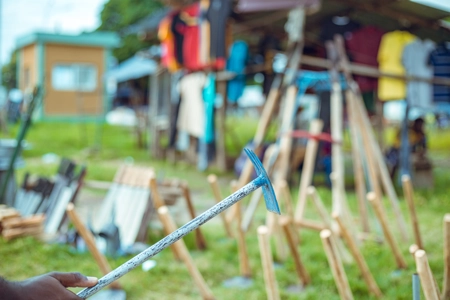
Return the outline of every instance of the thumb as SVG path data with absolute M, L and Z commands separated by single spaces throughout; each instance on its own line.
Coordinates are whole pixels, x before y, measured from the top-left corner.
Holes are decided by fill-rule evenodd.
M 81 274 L 82 273 L 75 272 L 69 273 L 53 272 L 48 274 L 50 276 L 54 278 L 60 282 L 64 287 L 89 287 L 93 286 L 97 284 L 98 280 L 96 277 L 88 277 Z

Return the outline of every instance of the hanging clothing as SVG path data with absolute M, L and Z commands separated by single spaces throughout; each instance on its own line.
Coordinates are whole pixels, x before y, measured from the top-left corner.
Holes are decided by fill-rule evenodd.
M 196 71 L 202 69 L 203 66 L 200 61 L 200 35 L 199 18 L 200 8 L 199 3 L 195 3 L 182 10 L 180 17 L 186 25 L 184 31 L 183 54 L 184 67 L 190 71 Z
M 205 120 L 206 118 L 205 127 L 205 134 L 203 139 L 205 143 L 212 143 L 214 140 L 214 108 L 216 96 L 216 79 L 214 73 L 210 73 L 207 77 L 205 86 L 203 90 L 203 97 L 205 108 Z
M 183 65 L 183 50 L 184 36 L 186 24 L 181 20 L 179 11 L 175 13 L 172 19 L 171 28 L 172 33 L 174 37 L 174 41 L 175 57 L 177 61 L 180 65 Z
M 399 75 L 405 75 L 405 70 L 401 62 L 404 48 L 408 44 L 413 41 L 416 37 L 407 31 L 393 31 L 383 35 L 380 45 L 378 55 L 379 69 L 381 72 Z M 404 80 L 384 77 L 380 77 L 378 84 L 378 96 L 380 100 L 384 101 L 405 99 L 406 95 L 406 85 Z
M 384 32 L 375 26 L 369 26 L 358 29 L 353 32 L 345 39 L 345 43 L 348 50 L 349 59 L 353 62 L 358 63 L 379 68 L 378 67 L 377 56 L 382 36 L 383 36 Z M 378 79 L 359 75 L 354 75 L 354 78 L 362 92 L 371 92 L 376 90 L 378 85 Z
M 231 13 L 232 9 L 232 0 L 210 0 L 210 4 L 207 11 L 206 15 L 208 20 L 210 24 L 210 52 L 211 60 L 214 64 L 217 69 L 222 69 L 225 67 L 226 51 L 226 26 L 228 18 Z
M 359 28 L 360 24 L 351 20 L 345 16 L 334 16 L 336 17 L 329 18 L 324 22 L 322 23 L 320 37 L 321 41 L 333 40 L 336 34 L 343 35 L 344 39 L 348 39 L 351 36 L 352 32 Z
M 161 57 L 162 65 L 166 67 L 171 73 L 176 71 L 180 69 L 180 65 L 179 65 L 175 56 L 175 38 L 173 33 L 171 29 L 173 17 L 173 15 L 169 15 L 162 20 L 159 25 L 158 30 L 158 37 L 161 43 Z
M 245 85 L 245 81 L 246 77 L 244 73 L 248 57 L 248 46 L 246 42 L 242 41 L 235 41 L 231 47 L 230 51 L 230 55 L 227 61 L 226 69 L 229 71 L 237 74 L 237 76 L 230 80 L 227 85 L 227 95 L 228 101 L 232 103 L 236 103 L 243 93 Z
M 434 70 L 434 77 L 450 78 L 450 47 L 445 44 L 440 44 L 435 50 L 431 52 L 429 59 L 429 63 L 433 66 Z M 435 84 L 433 87 L 433 99 L 437 104 L 442 103 L 450 104 L 450 86 L 447 86 Z
M 199 138 L 204 137 L 205 127 L 205 108 L 202 95 L 204 84 L 205 86 L 206 77 L 203 72 L 199 72 L 195 73 L 192 73 L 185 76 L 180 80 L 179 89 L 181 96 L 181 101 L 177 123 L 177 129 L 186 132 L 192 136 Z
M 433 75 L 433 69 L 429 64 L 430 53 L 435 49 L 435 43 L 430 40 L 423 40 L 417 39 L 405 46 L 403 53 L 402 62 L 407 74 L 428 79 L 432 79 Z M 409 81 L 407 84 L 407 100 L 411 107 L 416 107 L 428 109 L 432 109 L 432 86 L 430 82 L 416 81 Z

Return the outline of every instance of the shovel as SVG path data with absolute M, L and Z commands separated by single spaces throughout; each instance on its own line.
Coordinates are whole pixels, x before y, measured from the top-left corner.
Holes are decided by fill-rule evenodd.
M 111 268 L 105 257 L 98 249 L 95 243 L 94 237 L 90 231 L 86 228 L 80 219 L 74 208 L 73 203 L 69 203 L 66 210 L 69 217 L 72 221 L 76 229 L 86 243 L 89 250 L 93 256 L 101 271 L 105 275 L 111 272 Z M 126 293 L 122 289 L 121 285 L 117 281 L 110 283 L 109 287 L 110 289 L 104 291 L 96 295 L 95 299 L 100 300 L 126 300 Z

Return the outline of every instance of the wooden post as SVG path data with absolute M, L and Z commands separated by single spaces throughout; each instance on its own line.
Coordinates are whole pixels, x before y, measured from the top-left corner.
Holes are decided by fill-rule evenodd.
M 439 300 L 440 298 L 439 294 L 439 290 L 434 279 L 433 275 L 429 266 L 427 257 L 425 251 L 420 249 L 416 251 L 415 256 L 416 266 L 420 279 L 422 288 L 426 299 L 429 300 Z
M 372 275 L 365 260 L 356 243 L 345 224 L 341 217 L 336 213 L 332 214 L 333 219 L 337 222 L 341 230 L 342 235 L 344 238 L 353 256 L 356 261 L 362 275 L 367 285 L 370 292 L 378 298 L 382 298 L 383 295 Z
M 217 181 L 217 176 L 213 174 L 210 174 L 207 179 L 210 184 L 213 191 L 214 197 L 216 201 L 216 203 L 218 203 L 224 199 L 221 195 L 219 187 Z M 227 236 L 232 238 L 233 236 L 230 225 L 227 221 L 225 213 L 221 213 L 220 216 L 222 220 Z
M 242 230 L 241 225 L 241 218 L 242 220 L 241 211 L 241 203 L 240 201 L 235 204 L 235 206 L 237 206 L 237 238 L 239 255 L 240 269 L 241 275 L 248 278 L 252 276 L 249 259 L 247 247 L 245 237 L 245 232 Z
M 450 214 L 445 214 L 443 222 L 444 224 L 444 275 L 443 286 L 442 299 L 450 299 Z
M 192 258 L 182 238 L 173 244 L 177 249 L 183 261 L 186 265 L 191 276 L 198 287 L 201 295 L 203 299 L 208 300 L 213 300 L 214 297 L 203 277 L 199 271 Z M 158 214 L 167 227 L 171 232 L 175 231 L 177 228 L 175 223 L 171 217 L 166 206 L 163 206 L 158 209 Z
M 351 263 L 352 259 L 350 255 L 344 246 L 339 236 L 339 228 L 335 228 L 338 230 L 334 230 L 332 220 L 316 190 L 313 186 L 309 186 L 307 190 L 307 194 L 312 200 L 321 218 L 327 229 L 331 230 L 333 234 L 332 238 L 342 258 L 345 263 Z
M 395 258 L 398 268 L 403 269 L 407 267 L 406 263 L 393 236 L 391 232 L 387 221 L 385 212 L 382 206 L 381 199 L 377 198 L 377 195 L 373 192 L 369 192 L 366 197 L 373 207 L 376 215 L 381 224 L 384 235 L 390 246 Z
M 369 146 L 372 150 L 372 153 L 374 156 L 376 171 L 377 175 L 379 173 L 384 190 L 391 204 L 396 217 L 395 219 L 400 230 L 402 239 L 407 242 L 408 237 L 407 233 L 406 224 L 399 205 L 399 201 L 396 193 L 385 162 L 383 155 L 379 146 L 376 141 L 368 118 L 367 111 L 361 103 L 362 102 L 361 95 L 358 98 L 359 101 L 355 101 L 363 126 L 366 130 L 367 137 L 369 141 Z M 379 196 L 381 200 L 381 190 Z
M 216 130 L 216 150 L 217 148 L 216 161 L 217 167 L 222 171 L 226 171 L 227 169 L 226 157 L 225 140 L 226 124 L 225 126 L 226 120 L 226 113 L 227 99 L 226 95 L 227 95 L 226 89 L 227 81 L 217 81 L 217 92 L 222 95 L 223 102 L 221 107 L 217 110 L 216 125 L 217 123 Z
M 281 94 L 282 87 L 284 86 L 283 81 L 286 72 L 282 72 L 277 74 L 272 84 L 271 89 L 267 97 L 267 100 L 264 106 L 253 141 L 254 145 L 254 152 L 258 155 L 260 154 L 262 147 L 263 141 L 270 123 L 274 111 Z M 298 42 L 290 46 L 291 50 L 288 51 L 289 55 L 288 62 L 286 65 L 285 71 L 289 69 L 293 70 L 297 70 L 300 62 L 300 57 L 303 46 L 303 43 Z M 239 179 L 238 187 L 240 188 L 249 182 L 253 171 L 253 166 L 250 160 L 247 159 Z
M 300 182 L 299 188 L 299 192 L 295 214 L 295 220 L 298 221 L 302 219 L 304 214 L 306 203 L 306 191 L 307 187 L 311 185 L 315 164 L 318 147 L 319 142 L 315 139 L 309 139 L 307 144 L 301 177 Z M 316 135 L 321 133 L 323 127 L 323 123 L 320 119 L 316 119 L 311 121 L 309 133 L 312 135 Z
M 353 297 L 348 281 L 345 271 L 343 267 L 341 259 L 331 237 L 332 235 L 331 230 L 326 229 L 321 231 L 320 235 L 327 258 L 341 299 L 348 300 L 352 300 Z
M 263 272 L 267 295 L 267 299 L 272 300 L 276 300 L 280 299 L 280 297 L 274 269 L 270 245 L 269 240 L 269 235 L 268 230 L 266 226 L 259 226 L 257 230 L 258 232 L 258 238 L 262 264 L 263 266 Z
M 407 175 L 403 175 L 402 178 L 402 184 L 404 193 L 408 206 L 411 220 L 412 224 L 415 242 L 419 248 L 420 249 L 424 250 L 424 246 L 423 245 L 416 213 L 414 201 L 414 193 L 410 177 Z
M 353 165 L 355 186 L 357 198 L 358 199 L 359 217 L 361 224 L 363 232 L 370 232 L 369 222 L 369 218 L 367 210 L 367 206 L 366 195 L 367 193 L 364 175 L 362 152 L 362 149 L 360 149 L 360 143 L 361 139 L 360 135 L 360 131 L 355 113 L 354 108 L 350 101 L 347 101 L 347 109 L 349 124 L 349 128 L 351 136 L 352 158 Z M 348 94 L 352 92 L 347 90 L 346 94 L 346 98 L 349 98 Z
M 293 202 L 290 190 L 286 180 L 280 180 L 278 184 L 280 185 L 280 189 L 283 195 L 284 204 L 286 213 L 290 218 L 294 218 L 294 215 Z
M 75 210 L 73 203 L 69 203 L 66 210 L 69 217 L 72 221 L 77 231 L 81 236 L 86 243 L 88 248 L 98 265 L 102 273 L 105 275 L 111 272 L 111 268 L 108 262 L 105 257 L 98 249 L 96 245 L 94 237 L 90 231 L 85 227 Z M 110 288 L 115 289 L 123 289 L 117 280 L 109 285 Z
M 192 202 L 190 190 L 188 185 L 187 182 L 182 182 L 181 185 L 184 197 L 186 201 L 187 207 L 191 217 L 193 220 L 196 216 L 195 210 Z M 206 242 L 204 237 L 199 227 L 195 230 L 196 244 L 198 249 L 202 250 L 206 249 Z
M 325 224 L 317 222 L 312 220 L 303 219 L 298 221 L 294 219 L 294 223 L 297 227 L 304 228 L 312 230 L 319 231 L 319 232 L 325 229 L 330 229 Z
M 396 220 L 402 235 L 403 240 L 407 241 L 407 236 L 406 223 L 401 212 L 398 199 L 384 159 L 383 154 L 378 143 L 377 142 L 375 137 L 369 120 L 367 111 L 363 104 L 363 101 L 358 86 L 353 79 L 351 75 L 350 66 L 345 50 L 344 41 L 342 36 L 336 34 L 334 40 L 339 56 L 340 64 L 343 70 L 349 86 L 354 95 L 358 97 L 356 102 L 354 100 L 354 111 L 360 118 L 361 129 L 362 128 L 366 131 L 361 134 L 367 138 L 368 138 L 368 145 L 371 151 L 366 152 L 369 156 L 372 151 L 376 164 L 374 165 L 375 169 L 375 173 L 379 173 L 382 181 L 383 187 L 390 201 L 396 216 Z M 381 200 L 382 195 L 377 185 L 374 191 Z M 377 180 L 375 184 L 379 184 Z
M 297 247 L 299 243 L 298 238 L 295 234 L 292 229 L 292 221 L 291 217 L 282 216 L 279 221 L 282 228 L 285 234 L 289 247 L 291 254 L 293 258 L 296 271 L 303 286 L 310 284 L 311 279 L 302 261 L 299 253 Z

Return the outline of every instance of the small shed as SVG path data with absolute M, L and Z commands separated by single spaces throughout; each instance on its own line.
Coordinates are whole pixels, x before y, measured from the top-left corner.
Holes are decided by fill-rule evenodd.
M 36 118 L 40 120 L 52 120 L 77 121 L 100 120 L 107 108 L 107 100 L 103 76 L 108 68 L 112 48 L 119 46 L 120 42 L 119 36 L 115 33 L 109 32 L 94 32 L 92 33 L 83 33 L 79 35 L 70 35 L 39 33 L 33 33 L 17 39 L 16 46 L 18 53 L 18 70 L 17 75 L 18 87 L 25 92 L 29 91 L 36 86 L 43 86 L 43 103 L 37 111 Z

